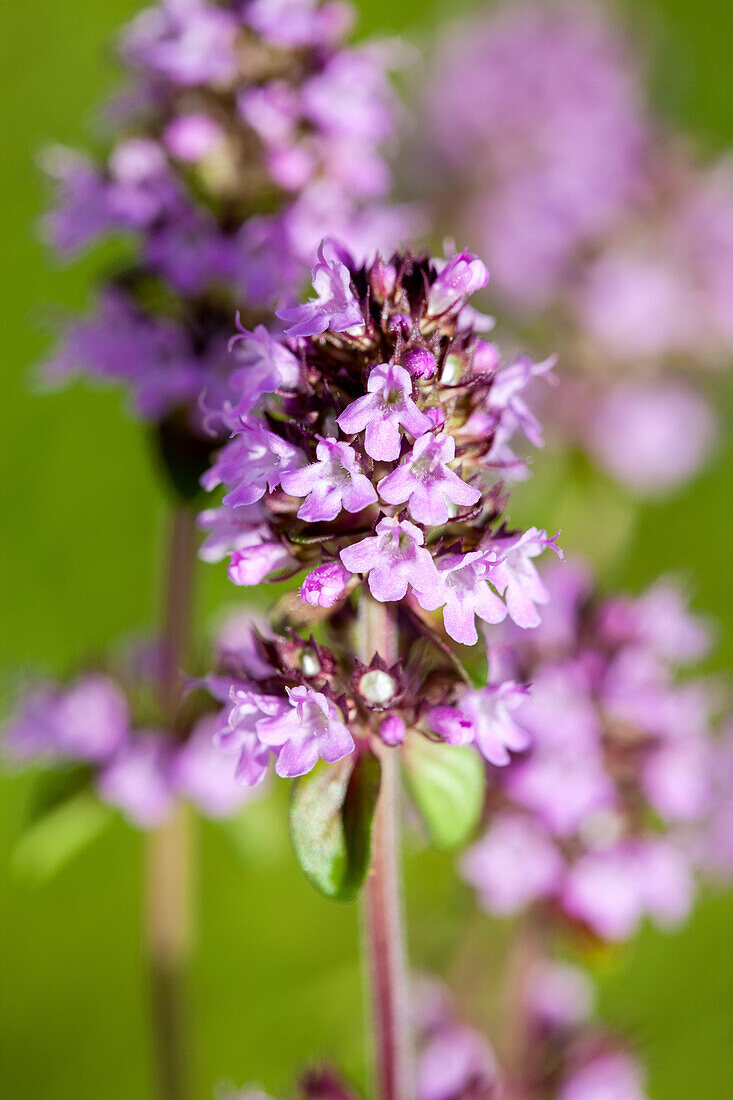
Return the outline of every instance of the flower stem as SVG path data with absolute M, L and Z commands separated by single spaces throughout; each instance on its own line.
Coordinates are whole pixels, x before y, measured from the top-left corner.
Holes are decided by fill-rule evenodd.
M 146 889 L 146 939 L 158 1094 L 161 1100 L 183 1100 L 191 1094 L 187 1034 L 189 1022 L 186 1001 L 186 975 L 190 942 L 190 832 L 187 808 L 179 805 L 164 825 L 148 837 Z
M 369 980 L 373 1042 L 374 1100 L 414 1100 L 414 1067 L 410 997 L 402 903 L 400 867 L 400 783 L 399 754 L 393 749 L 377 746 L 381 759 L 381 784 L 373 827 L 373 848 L 371 869 L 365 885 L 363 899 L 363 941 Z M 396 626 L 392 609 L 366 594 L 362 597 L 360 612 L 360 657 L 367 663 L 377 651 L 390 664 L 397 658 Z
M 186 976 L 191 940 L 191 822 L 185 807 L 179 804 L 164 824 L 149 836 L 146 868 L 145 943 L 150 988 L 152 1021 L 159 1100 L 185 1100 L 191 1090 L 187 1035 Z M 190 654 L 196 539 L 195 512 L 190 506 L 180 505 L 173 514 L 166 562 L 165 593 L 158 653 L 159 659 L 158 692 L 161 715 L 168 730 L 175 731 L 181 684 L 181 672 Z

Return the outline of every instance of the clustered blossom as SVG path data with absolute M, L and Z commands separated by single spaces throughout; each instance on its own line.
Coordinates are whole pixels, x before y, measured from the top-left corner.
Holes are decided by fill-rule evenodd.
M 102 800 L 120 809 L 131 823 L 144 830 L 158 827 L 168 818 L 178 798 L 189 800 L 206 816 L 216 819 L 231 816 L 250 798 L 250 792 L 238 782 L 214 741 L 220 728 L 220 685 L 212 679 L 209 692 L 186 697 L 179 702 L 181 721 L 173 731 L 160 722 L 151 702 L 158 659 L 154 652 L 132 662 L 123 661 L 115 672 L 84 672 L 68 685 L 47 684 L 33 688 L 23 697 L 14 717 L 6 724 L 3 749 L 7 758 L 17 763 L 41 763 L 49 766 L 85 769 L 88 786 L 93 787 Z M 234 646 L 224 646 L 224 632 L 218 643 L 223 660 L 259 669 L 255 659 L 240 642 L 241 630 Z
M 651 109 L 638 56 L 607 5 L 569 0 L 522 0 L 460 25 L 442 39 L 422 101 L 427 103 L 425 124 L 419 130 L 432 144 L 417 152 L 426 159 L 424 179 L 444 181 L 451 198 L 434 194 L 436 212 L 450 206 L 452 233 L 456 224 L 492 259 L 492 288 L 519 328 L 527 324 L 545 342 L 562 349 L 563 386 L 543 414 L 557 442 L 576 444 L 618 480 L 643 496 L 667 491 L 697 472 L 710 451 L 717 425 L 704 395 L 699 392 L 699 368 L 726 365 L 733 345 L 729 303 L 733 286 L 733 173 L 727 157 L 712 165 L 698 162 L 686 137 L 670 134 Z
M 526 973 L 521 990 L 516 991 L 522 1002 L 523 1032 L 515 1037 L 517 1049 L 500 1060 L 482 1032 L 461 1020 L 452 997 L 444 987 L 433 980 L 423 979 L 416 989 L 419 1052 L 416 1100 L 497 1100 L 519 1096 L 526 1100 L 607 1100 L 646 1100 L 641 1067 L 619 1039 L 591 1021 L 592 992 L 584 973 L 569 965 L 538 957 Z
M 509 616 L 520 627 L 536 626 L 548 597 L 533 560 L 556 541 L 541 530 L 513 531 L 501 520 L 503 493 L 497 477 L 511 473 L 517 461 L 508 444 L 518 429 L 541 444 L 539 426 L 522 398 L 522 388 L 550 368 L 522 359 L 503 365 L 497 349 L 477 334 L 467 298 L 489 278 L 483 263 L 469 252 L 438 261 L 399 254 L 362 267 L 340 243 L 323 241 L 313 271 L 315 299 L 280 311 L 289 328 L 278 338 L 243 332 L 236 339 L 244 357 L 230 396 L 217 412 L 232 434 L 203 478 L 206 489 L 224 486 L 223 505 L 203 512 L 200 522 L 208 532 L 202 556 L 216 561 L 229 549 L 229 578 L 240 586 L 307 573 L 301 585 L 302 613 L 290 617 L 295 626 L 323 620 L 329 637 L 322 650 L 299 666 L 287 648 L 268 653 L 275 675 L 232 685 L 227 728 L 218 738 L 223 750 L 238 754 L 237 773 L 244 782 L 258 782 L 273 755 L 277 774 L 291 777 L 310 770 L 318 758 L 333 762 L 358 750 L 370 732 L 392 745 L 403 742 L 407 728 L 456 744 L 474 743 L 488 761 L 501 766 L 528 743 L 512 714 L 525 693 L 519 682 L 469 692 L 445 649 L 456 642 L 472 646 L 478 639 L 477 620 L 496 625 Z M 375 601 L 400 605 L 401 659 L 393 670 L 374 666 L 388 686 L 377 689 L 348 662 L 348 632 L 355 612 L 348 595 L 366 587 Z M 416 655 L 426 637 L 434 649 L 434 666 Z M 345 727 L 357 729 L 357 744 Z
M 92 316 L 71 321 L 44 373 L 53 383 L 82 372 L 97 380 L 123 382 L 140 417 L 159 422 L 183 412 L 198 435 L 212 428 L 205 406 L 223 402 L 238 359 L 226 353 L 232 317 L 239 306 L 245 326 L 254 330 L 238 353 L 252 389 L 240 389 L 240 401 L 252 402 L 271 385 L 287 384 L 297 368 L 287 350 L 274 344 L 263 324 L 277 304 L 286 306 L 300 290 L 319 241 L 327 233 L 337 234 L 362 256 L 378 247 L 392 247 L 413 230 L 415 210 L 389 205 L 390 172 L 383 155 L 392 138 L 394 103 L 386 72 L 398 58 L 389 44 L 345 45 L 353 14 L 347 3 L 294 0 L 286 4 L 247 0 L 163 0 L 138 15 L 121 35 L 118 52 L 129 85 L 108 108 L 109 147 L 105 158 L 94 159 L 65 149 L 50 150 L 44 164 L 56 187 L 56 203 L 44 221 L 45 234 L 63 257 L 70 258 L 101 239 L 121 235 L 132 241 L 133 257 L 101 285 Z
M 647 913 L 663 926 L 680 923 L 691 907 L 697 863 L 694 842 L 709 814 L 716 741 L 711 732 L 717 693 L 703 679 L 679 676 L 682 669 L 704 656 L 710 640 L 704 624 L 689 613 L 677 588 L 663 581 L 636 599 L 617 597 L 601 600 L 594 594 L 587 570 L 576 564 L 546 570 L 543 581 L 552 596 L 544 622 L 529 634 L 510 630 L 493 653 L 493 668 L 532 685 L 511 716 L 526 736 L 525 747 L 498 776 L 490 799 L 487 833 L 462 857 L 461 870 L 489 912 L 512 915 L 533 906 L 583 925 L 604 940 L 620 940 L 631 936 Z

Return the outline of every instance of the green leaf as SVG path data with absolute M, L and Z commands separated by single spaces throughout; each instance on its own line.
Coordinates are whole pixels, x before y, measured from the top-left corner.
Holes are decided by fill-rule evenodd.
M 291 837 L 297 861 L 312 884 L 324 895 L 335 900 L 350 900 L 357 894 L 366 876 L 370 864 L 372 823 L 380 785 L 380 763 L 374 755 L 366 753 L 355 762 L 351 757 L 332 765 L 319 763 L 313 771 L 297 780 L 294 784 L 290 812 Z
M 37 882 L 46 881 L 58 872 L 86 846 L 98 836 L 113 816 L 110 808 L 102 803 L 90 789 L 83 789 L 66 799 L 58 802 L 32 821 L 20 837 L 13 854 L 13 866 L 16 872 Z
M 484 801 L 485 773 L 481 758 L 472 747 L 433 742 L 420 735 L 412 735 L 406 742 L 403 749 L 403 765 L 406 787 L 425 824 L 432 844 L 440 850 L 452 850 L 463 846 L 475 832 L 480 819 Z

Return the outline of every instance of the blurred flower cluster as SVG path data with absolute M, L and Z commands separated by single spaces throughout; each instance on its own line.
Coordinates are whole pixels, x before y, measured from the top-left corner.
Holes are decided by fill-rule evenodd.
M 729 161 L 701 164 L 685 138 L 669 131 L 648 105 L 645 70 L 630 39 L 605 5 L 579 0 L 521 0 L 459 24 L 438 45 L 424 112 L 423 177 L 436 187 L 432 197 L 437 220 L 449 234 L 468 234 L 490 260 L 495 302 L 514 325 L 560 351 L 564 384 L 549 418 L 558 441 L 582 448 L 619 480 L 642 494 L 666 490 L 694 473 L 708 454 L 716 422 L 698 387 L 700 369 L 728 364 L 733 346 L 729 301 L 733 284 L 733 174 Z
M 103 281 L 91 316 L 70 323 L 44 375 L 55 382 L 79 372 L 125 385 L 140 416 L 160 422 L 184 412 L 187 426 L 202 431 L 201 395 L 224 393 L 230 367 L 226 349 L 236 309 L 253 325 L 268 318 L 274 305 L 299 291 L 319 241 L 330 232 L 340 235 L 358 255 L 394 245 L 412 230 L 413 211 L 389 205 L 390 174 L 382 153 L 392 140 L 394 101 L 385 70 L 397 61 L 396 48 L 385 42 L 349 47 L 344 42 L 353 14 L 345 3 L 187 0 L 165 0 L 140 14 L 121 35 L 118 52 L 129 83 L 107 108 L 108 151 L 96 159 L 61 148 L 49 150 L 44 164 L 58 191 L 54 207 L 45 220 L 45 233 L 62 256 L 72 256 L 99 239 L 119 234 L 128 243 L 120 265 Z
M 512 915 L 534 904 L 583 927 L 602 939 L 621 940 L 630 937 L 647 913 L 664 926 L 682 922 L 691 907 L 697 844 L 710 812 L 717 748 L 712 725 L 719 695 L 707 677 L 680 677 L 680 671 L 706 654 L 709 639 L 704 625 L 687 611 L 678 589 L 663 581 L 637 598 L 599 599 L 586 568 L 569 564 L 546 572 L 545 580 L 552 597 L 544 622 L 533 632 L 507 640 L 506 650 L 496 652 L 494 666 L 500 677 L 509 674 L 533 684 L 514 716 L 526 735 L 529 750 L 497 776 L 490 797 L 487 832 L 462 858 L 462 872 L 491 913 Z

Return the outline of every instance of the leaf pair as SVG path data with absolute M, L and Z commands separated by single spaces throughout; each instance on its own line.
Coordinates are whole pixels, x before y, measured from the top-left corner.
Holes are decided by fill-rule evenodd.
M 290 828 L 296 859 L 311 883 L 324 895 L 335 900 L 351 900 L 357 895 L 370 867 L 372 826 L 380 787 L 380 763 L 375 755 L 366 753 L 355 760 L 349 757 L 334 765 L 319 764 L 313 771 L 295 782 L 291 803 Z M 400 751 L 403 755 L 403 772 L 406 788 L 424 823 L 433 846 L 441 850 L 452 850 L 465 844 L 476 829 L 483 805 L 485 774 L 481 759 L 473 749 L 432 742 L 418 734 L 411 734 Z

